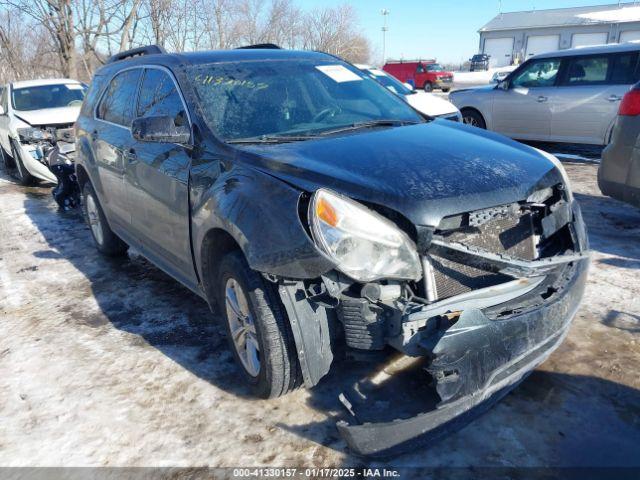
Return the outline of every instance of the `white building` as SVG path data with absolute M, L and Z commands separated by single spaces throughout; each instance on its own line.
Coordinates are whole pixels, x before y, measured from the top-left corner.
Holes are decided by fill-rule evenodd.
M 634 2 L 608 5 L 501 13 L 480 29 L 480 52 L 491 56 L 491 66 L 503 66 L 512 64 L 515 60 L 522 61 L 535 54 L 573 47 L 626 42 L 640 39 L 640 3 Z

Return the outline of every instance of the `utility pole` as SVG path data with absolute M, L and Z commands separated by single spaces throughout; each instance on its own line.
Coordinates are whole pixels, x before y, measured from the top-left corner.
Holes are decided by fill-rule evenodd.
M 384 65 L 386 60 L 386 32 L 388 31 L 387 22 L 387 17 L 390 13 L 388 9 L 382 9 L 381 12 L 382 17 L 383 15 L 382 37 L 382 46 L 383 44 L 382 52 L 382 65 Z

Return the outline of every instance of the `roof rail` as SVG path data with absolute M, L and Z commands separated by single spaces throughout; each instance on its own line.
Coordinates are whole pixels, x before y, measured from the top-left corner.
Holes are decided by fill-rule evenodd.
M 260 44 L 251 45 L 239 47 L 235 48 L 237 49 L 282 49 L 281 47 L 275 44 L 271 43 L 262 43 Z
M 388 59 L 387 58 L 386 63 L 410 63 L 421 62 L 425 64 L 434 63 L 436 63 L 436 59 L 428 59 L 420 58 L 418 59 Z
M 165 49 L 159 45 L 149 45 L 124 51 L 113 55 L 107 60 L 107 64 L 133 57 L 147 55 L 158 54 L 162 54 L 166 53 Z

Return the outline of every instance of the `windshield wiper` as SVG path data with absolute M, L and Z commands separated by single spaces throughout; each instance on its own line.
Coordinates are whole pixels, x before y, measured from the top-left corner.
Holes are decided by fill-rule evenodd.
M 274 144 L 291 142 L 302 141 L 308 140 L 315 137 L 312 135 L 284 136 L 270 136 L 262 135 L 264 136 L 256 137 L 244 138 L 228 140 L 227 143 L 232 144 Z
M 375 120 L 356 122 L 339 128 L 322 131 L 317 135 L 327 135 L 349 131 L 359 130 L 360 129 L 389 126 L 389 127 L 411 125 L 422 123 L 417 121 L 396 120 L 390 119 L 384 119 L 382 120 Z

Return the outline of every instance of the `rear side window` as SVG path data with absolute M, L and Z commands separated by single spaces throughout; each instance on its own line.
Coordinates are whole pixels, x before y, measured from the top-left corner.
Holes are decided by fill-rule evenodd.
M 138 84 L 141 73 L 141 69 L 137 69 L 127 70 L 118 74 L 111 80 L 104 95 L 99 105 L 97 115 L 101 119 L 113 123 L 129 127 L 134 117 L 135 103 Z
M 639 80 L 637 64 L 638 64 L 638 52 L 633 52 L 615 56 L 612 60 L 610 83 L 619 85 L 624 84 L 634 84 Z
M 177 90 L 174 82 L 167 72 L 159 69 L 146 69 L 144 75 L 140 92 L 137 113 L 137 117 L 158 116 L 171 116 L 177 125 L 184 125 L 187 121 L 185 109 L 181 98 Z
M 572 59 L 568 62 L 565 84 L 569 86 L 580 85 L 594 85 L 606 83 L 610 56 L 598 56 L 596 57 L 580 57 Z

